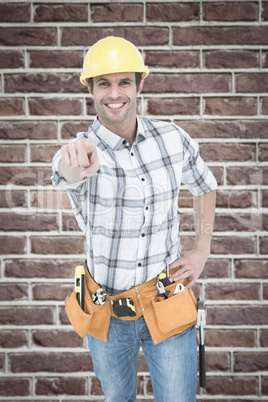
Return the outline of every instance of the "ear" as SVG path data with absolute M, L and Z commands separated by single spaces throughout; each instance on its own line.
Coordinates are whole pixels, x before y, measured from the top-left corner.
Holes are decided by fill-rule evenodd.
M 139 94 L 140 94 L 143 88 L 145 80 L 143 79 L 145 78 L 143 78 L 140 83 L 138 92 L 136 93 Z
M 88 91 L 92 96 L 93 94 L 91 91 L 90 86 L 88 82 L 89 81 L 86 81 L 86 85 L 88 89 Z

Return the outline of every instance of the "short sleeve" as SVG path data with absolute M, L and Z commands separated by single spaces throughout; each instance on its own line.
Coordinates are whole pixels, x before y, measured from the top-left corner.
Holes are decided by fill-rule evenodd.
M 183 144 L 183 155 L 182 182 L 191 193 L 195 196 L 199 196 L 203 194 L 207 193 L 216 189 L 217 183 L 215 178 L 211 171 L 200 156 L 198 144 L 183 130 L 181 130 L 182 134 Z

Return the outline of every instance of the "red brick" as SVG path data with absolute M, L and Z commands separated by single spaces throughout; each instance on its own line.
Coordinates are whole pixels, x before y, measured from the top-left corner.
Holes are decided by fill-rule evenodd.
M 204 13 L 203 18 L 207 21 L 225 21 L 229 22 L 242 21 L 257 21 L 258 11 L 258 6 L 256 3 L 238 2 L 227 3 L 222 2 L 220 3 L 204 3 Z
M 96 110 L 94 105 L 94 101 L 93 98 L 89 97 L 86 100 L 86 106 L 87 110 L 86 111 L 87 115 L 94 115 L 95 117 L 96 113 Z
M 263 98 L 262 100 L 261 107 L 262 105 L 261 113 L 265 115 L 268 115 L 268 98 Z
M 63 285 L 59 286 L 58 284 L 34 284 L 36 285 L 32 285 L 32 290 L 33 300 L 42 300 L 63 301 L 65 300 L 67 295 L 71 293 L 74 287 L 73 285 Z
M 200 63 L 199 58 L 199 52 L 195 51 L 174 51 L 160 50 L 158 51 L 146 51 L 145 56 L 145 64 L 149 66 L 156 67 L 163 67 L 170 68 L 174 67 L 179 68 L 195 68 L 199 67 Z
M 239 284 L 225 283 L 223 284 L 206 284 L 205 288 L 206 290 L 206 298 L 209 300 L 260 300 L 260 285 L 252 283 L 248 284 Z
M 267 43 L 268 27 L 254 26 L 249 26 L 245 27 L 191 27 L 173 28 L 173 44 L 179 46 L 190 46 L 229 45 L 266 45 Z
M 267 369 L 267 364 L 268 356 L 267 352 L 235 352 L 234 355 L 234 371 L 245 372 L 266 371 Z
M 249 231 L 255 232 L 258 230 L 262 230 L 262 221 L 263 219 L 261 214 L 254 214 L 238 213 L 230 211 L 229 214 L 217 214 L 216 216 L 214 228 L 215 232 L 220 231 L 220 232 L 229 231 L 233 231 L 237 232 L 240 231 L 247 232 L 251 232 Z
M 143 18 L 143 6 L 140 4 L 112 4 L 91 4 L 91 20 L 94 22 L 142 22 Z
M 263 298 L 264 300 L 268 300 L 268 285 L 266 284 L 264 284 L 263 287 Z
M 260 332 L 260 346 L 262 347 L 266 347 L 267 349 L 268 345 L 268 330 L 266 329 L 261 329 Z
M 49 236 L 45 237 L 35 237 L 30 237 L 31 243 L 31 252 L 35 254 L 80 254 L 84 252 L 84 237 L 73 236 L 71 237 L 53 237 Z
M 200 120 L 188 121 L 184 120 L 177 123 L 194 138 L 233 138 L 245 138 L 243 139 L 254 138 L 259 139 L 263 138 L 267 138 L 267 120 L 260 120 L 248 121 L 244 119 L 242 122 L 240 118 L 239 120 L 229 121 L 223 120 L 217 121 L 211 120 L 204 121 Z
M 6 69 L 19 68 L 24 67 L 24 53 L 19 51 L 6 51 L 2 50 L 1 52 L 0 50 L 0 68 L 2 69 Z
M 65 279 L 70 278 L 74 278 L 75 266 L 83 264 L 83 260 L 74 260 L 70 259 L 66 260 L 58 260 L 53 258 L 48 260 L 44 259 L 39 260 L 23 259 L 10 259 L 5 262 L 5 278 L 46 278 L 55 279 L 60 278 Z
M 62 230 L 65 231 L 80 231 L 80 229 L 76 220 L 73 214 L 65 214 L 65 212 L 62 216 Z
M 29 104 L 30 114 L 38 116 L 49 115 L 57 116 L 60 115 L 82 115 L 82 100 L 77 98 L 73 99 L 69 98 L 51 98 L 47 99 L 37 98 L 29 98 Z
M 76 352 L 76 353 L 63 352 L 37 353 L 32 352 L 30 353 L 10 353 L 9 357 L 10 367 L 11 372 L 16 373 L 26 373 L 30 372 L 34 373 L 43 372 L 65 372 L 88 371 L 92 371 L 92 362 L 89 353 L 82 352 L 80 353 Z
M 13 307 L 0 307 L 0 324 L 3 325 L 24 325 L 22 326 L 29 325 L 45 325 L 54 324 L 55 307 L 43 307 L 39 306 L 37 307 L 33 306 L 29 307 L 19 306 Z
M 17 348 L 21 347 L 26 346 L 28 345 L 28 341 L 27 337 L 28 337 L 27 331 L 20 330 L 16 329 L 11 329 L 13 330 L 1 330 L 0 335 L 0 347 L 3 348 Z
M 245 347 L 252 348 L 256 347 L 256 331 L 252 330 L 248 330 L 224 329 L 206 329 L 205 334 L 205 343 L 207 347 L 218 347 L 216 348 L 223 347 Z
M 230 371 L 230 354 L 228 353 L 222 352 L 212 352 L 206 351 L 206 370 L 207 372 L 216 371 L 224 372 L 225 371 Z
M 27 149 L 26 145 L 21 145 L 17 144 L 15 145 L 1 145 L 0 148 L 0 162 L 8 162 L 12 163 L 17 162 L 21 163 L 26 162 L 26 153 Z
M 62 125 L 61 132 L 61 137 L 64 139 L 71 139 L 75 137 L 78 132 L 87 132 L 89 127 L 92 123 L 92 121 L 84 121 L 82 122 L 67 122 Z
M 73 330 L 38 330 L 40 329 L 32 331 L 32 341 L 35 346 L 40 347 L 46 347 L 51 348 L 55 347 L 60 348 L 68 348 L 83 347 L 84 339 L 78 336 L 78 334 Z
M 45 191 L 39 190 L 41 191 L 32 191 L 31 194 L 31 206 L 37 207 L 39 209 L 44 210 L 51 209 L 56 210 L 67 209 L 71 209 L 71 205 L 70 200 L 66 191 Z
M 58 4 L 56 5 L 52 4 L 46 5 L 48 4 L 39 4 L 34 6 L 34 22 L 88 22 L 88 9 L 86 4 L 70 4 L 64 3 L 66 4 Z
M 207 143 L 205 144 L 200 144 L 200 153 L 202 157 L 205 161 L 238 161 L 242 162 L 247 161 L 255 161 L 255 155 L 256 151 L 255 149 L 255 145 L 247 144 L 240 144 L 242 143 L 237 144 L 231 143 L 233 144 L 224 144 L 226 143 L 218 144 L 211 144 Z
M 58 219 L 57 215 L 53 214 L 34 214 L 2 213 L 0 216 L 0 230 L 5 231 L 41 231 L 58 230 Z
M 244 208 L 255 207 L 257 206 L 256 199 L 256 195 L 257 195 L 255 191 L 232 191 L 228 190 L 224 191 L 218 190 L 217 192 L 217 196 L 216 203 L 217 207 L 230 208 Z
M 258 396 L 258 378 L 256 377 L 248 376 L 244 377 L 240 376 L 207 376 L 206 395 L 234 395 L 240 397 L 244 395 L 247 396 L 251 395 L 252 396 Z
M 61 93 L 66 92 L 79 93 L 83 88 L 76 74 L 47 73 L 43 73 L 29 74 L 20 73 L 18 74 L 4 74 L 5 92 L 8 93 L 19 93 L 17 92 L 26 93 L 32 92 L 37 93 L 56 93 L 60 92 Z
M 259 53 L 255 51 L 233 50 L 235 51 L 229 50 L 213 50 L 209 51 L 205 51 L 204 54 L 205 59 L 203 64 L 208 68 L 227 68 L 231 69 L 248 68 L 255 68 L 259 67 Z
M 4 3 L 0 4 L 0 22 L 6 22 L 17 23 L 30 22 L 30 4 L 10 3 Z
M 0 116 L 20 116 L 25 114 L 25 106 L 24 99 L 15 97 L 17 98 L 0 98 Z
M 242 259 L 240 260 L 235 260 L 235 277 L 238 278 L 258 279 L 262 278 L 263 279 L 268 279 L 268 261 L 266 260 L 252 259 L 246 260 L 248 259 Z
M 156 98 L 154 99 L 147 99 L 147 113 L 153 115 L 162 115 L 160 114 L 169 115 L 179 114 L 188 115 L 199 114 L 199 98 L 182 98 L 178 99 L 174 98 Z
M 251 167 L 229 167 L 231 168 L 227 168 L 227 183 L 231 185 L 243 185 L 264 184 L 264 177 L 265 171 L 259 168 Z
M 86 395 L 86 378 L 72 377 L 55 377 L 49 378 L 45 378 L 38 378 L 35 384 L 35 393 L 38 395 L 46 395 L 44 396 L 53 395 L 59 395 L 63 394 L 68 395 Z
M 249 93 L 255 92 L 260 93 L 264 92 L 268 92 L 268 74 L 266 73 L 250 73 L 246 74 L 242 73 L 244 74 L 237 74 L 236 77 L 236 91 L 242 93 L 251 92 Z
M 37 27 L 2 27 L 0 30 L 0 45 L 3 46 L 57 46 L 57 28 L 51 27 Z
M 262 21 L 268 21 L 268 4 L 266 2 L 262 2 Z
M 0 253 L 1 255 L 14 254 L 24 254 L 26 250 L 26 237 L 12 236 L 0 236 Z
M 205 98 L 205 114 L 218 115 L 222 116 L 227 115 L 231 116 L 240 115 L 249 116 L 257 114 L 257 99 L 248 97 L 244 98 L 235 97 L 229 98 L 218 98 L 212 97 L 214 98 Z
M 0 378 L 0 397 L 30 396 L 30 378 L 23 378 L 21 377 L 17 378 L 13 377 L 4 377 Z
M 99 27 L 74 27 L 62 28 L 62 37 L 61 42 L 62 46 L 90 46 L 99 40 L 107 36 L 116 36 L 123 37 L 138 46 L 149 46 L 157 45 L 155 46 L 168 45 L 169 39 L 169 29 L 165 27 L 156 27 L 144 26 L 138 27 L 106 27 L 105 28 Z
M 262 395 L 268 395 L 268 377 L 263 377 L 262 375 L 261 380 L 261 389 Z
M 4 122 L 0 122 L 0 137 L 3 141 L 3 139 L 27 139 L 27 138 L 36 140 L 43 139 L 48 140 L 57 139 L 57 124 L 54 122 L 48 122 L 44 121 L 36 122 L 6 122 L 2 121 Z
M 203 278 L 218 278 L 216 279 L 222 278 L 226 278 L 230 277 L 230 262 L 228 259 L 224 259 L 216 260 L 209 258 L 211 259 L 208 259 L 205 265 L 205 267 L 200 277 Z
M 0 191 L 0 208 L 7 208 L 22 207 L 26 207 L 27 205 L 27 195 L 26 191 L 14 190 L 4 190 Z
M 266 316 L 267 318 L 268 309 L 267 305 L 256 305 L 252 304 L 241 305 L 209 306 L 209 314 L 207 314 L 207 325 L 227 325 L 231 326 L 236 325 L 244 325 L 242 326 L 251 325 L 266 325 L 267 321 Z
M 261 203 L 262 207 L 268 207 L 268 192 L 267 190 L 263 190 L 261 193 Z
M 268 52 L 263 51 L 262 54 L 262 66 L 263 68 L 267 68 L 268 66 Z
M 60 147 L 57 145 L 32 145 L 31 144 L 30 149 L 31 162 L 51 163 L 53 157 L 57 151 Z
M 266 143 L 260 143 L 259 146 L 259 151 L 258 160 L 261 162 L 266 162 L 268 159 L 268 144 Z
M 7 185 L 5 184 L 19 185 L 23 185 L 27 186 L 32 185 L 44 185 L 51 184 L 51 168 L 38 168 L 38 169 L 30 167 L 1 167 L 2 173 L 0 177 L 0 184 Z
M 19 284 L 1 283 L 0 286 L 0 301 L 10 301 L 19 300 L 19 301 L 28 299 L 28 285 L 26 284 Z
M 143 91 L 145 93 L 151 92 L 152 93 L 161 93 L 165 92 L 178 93 L 176 92 L 185 93 L 192 93 L 229 92 L 230 86 L 230 76 L 227 74 L 159 74 L 152 74 L 146 79 Z
M 165 22 L 172 21 L 170 22 L 192 21 L 198 21 L 200 17 L 199 14 L 199 3 L 180 4 L 182 3 L 172 3 L 164 2 L 166 3 L 148 4 L 146 6 L 146 17 L 147 21 L 156 21 Z
M 91 380 L 91 381 L 90 395 L 104 395 L 103 390 L 102 392 L 101 384 L 100 380 L 96 377 L 94 376 Z
M 223 184 L 224 180 L 223 174 L 224 176 L 223 168 L 217 167 L 215 167 L 211 166 L 210 169 L 212 172 L 215 178 L 217 183 L 219 186 Z
M 268 237 L 261 237 L 260 240 L 260 253 L 263 254 L 268 254 Z
M 252 254 L 256 253 L 256 239 L 253 237 L 236 237 L 232 236 L 224 237 L 213 237 L 212 244 L 212 250 L 213 254 L 236 254 L 234 255 L 241 254 Z
M 83 51 L 61 50 L 29 50 L 29 66 L 32 68 L 82 68 L 83 64 Z

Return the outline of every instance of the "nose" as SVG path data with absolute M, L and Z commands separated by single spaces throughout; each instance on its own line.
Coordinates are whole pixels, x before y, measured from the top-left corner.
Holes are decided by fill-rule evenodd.
M 110 87 L 109 96 L 110 97 L 114 99 L 117 99 L 120 95 L 119 90 L 117 85 L 113 85 Z

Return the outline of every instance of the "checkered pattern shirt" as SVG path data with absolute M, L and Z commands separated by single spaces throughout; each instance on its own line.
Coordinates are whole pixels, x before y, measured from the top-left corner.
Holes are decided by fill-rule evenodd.
M 167 265 L 180 257 L 179 216 L 178 202 L 179 190 L 183 182 L 195 197 L 216 189 L 216 180 L 200 156 L 197 145 L 184 130 L 173 124 L 137 117 L 137 135 L 132 146 L 125 140 L 107 129 L 96 119 L 87 132 L 78 133 L 76 139 L 92 138 L 96 144 L 100 168 L 94 176 L 73 184 L 68 183 L 57 173 L 61 155 L 60 150 L 55 154 L 52 164 L 53 168 L 52 183 L 64 187 L 68 194 L 79 226 L 85 235 L 87 244 L 87 257 L 88 269 L 93 277 L 109 294 L 113 295 L 149 280 L 158 275 Z

